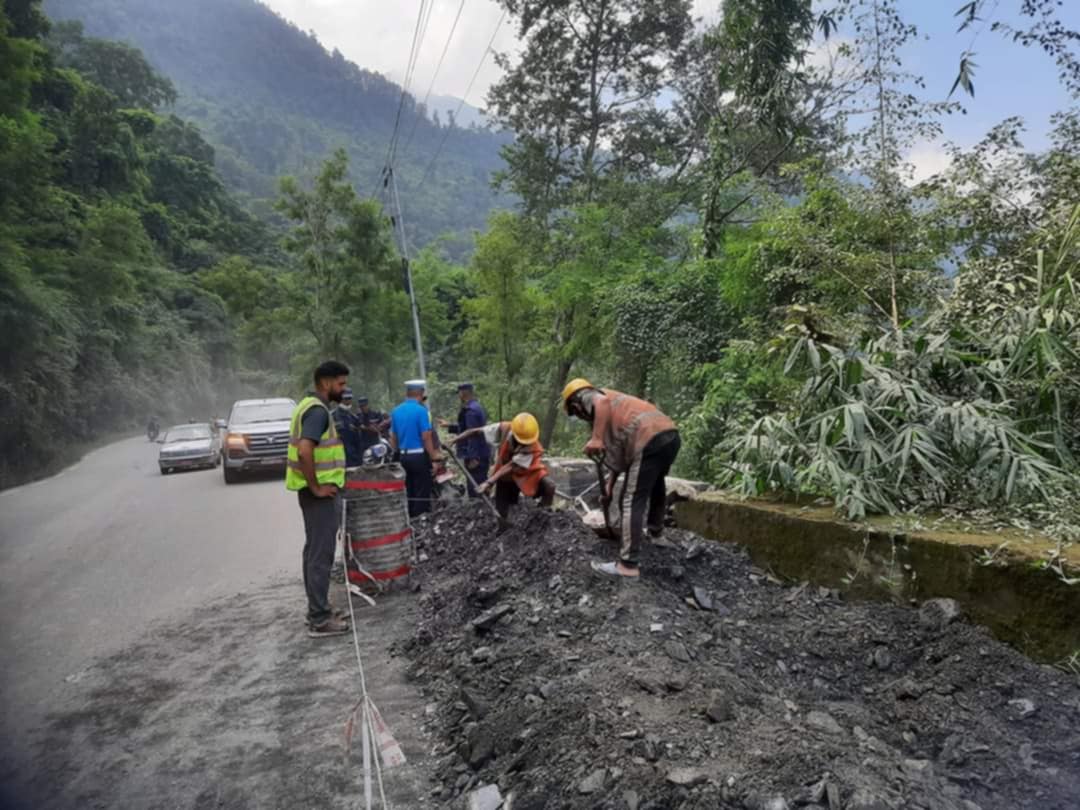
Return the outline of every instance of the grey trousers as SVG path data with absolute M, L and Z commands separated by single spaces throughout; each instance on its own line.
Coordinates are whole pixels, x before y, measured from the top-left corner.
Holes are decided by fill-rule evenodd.
M 332 617 L 329 599 L 329 589 L 331 570 L 334 559 L 340 512 L 340 502 L 338 498 L 317 498 L 306 488 L 298 492 L 299 503 L 303 516 L 305 531 L 305 543 L 303 551 L 303 576 L 308 605 L 308 621 L 313 625 L 319 625 Z

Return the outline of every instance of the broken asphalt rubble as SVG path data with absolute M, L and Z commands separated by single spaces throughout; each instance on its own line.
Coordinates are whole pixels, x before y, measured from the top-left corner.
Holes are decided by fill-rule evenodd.
M 955 602 L 933 599 L 920 609 L 842 601 L 836 592 L 807 585 L 788 587 L 753 566 L 737 545 L 708 542 L 681 530 L 669 530 L 666 543 L 646 549 L 641 582 L 603 581 L 589 570 L 589 559 L 610 559 L 613 550 L 568 513 L 519 508 L 511 531 L 496 537 L 494 522 L 481 504 L 471 501 L 423 518 L 417 524 L 418 547 L 428 559 L 419 570 L 421 619 L 415 637 L 401 644 L 413 678 L 428 697 L 427 721 L 437 741 L 432 798 L 449 806 L 541 810 L 572 808 L 663 810 L 826 808 L 830 810 L 986 810 L 1024 808 L 1071 810 L 1080 806 L 1080 687 L 1075 676 L 1032 662 L 963 619 Z

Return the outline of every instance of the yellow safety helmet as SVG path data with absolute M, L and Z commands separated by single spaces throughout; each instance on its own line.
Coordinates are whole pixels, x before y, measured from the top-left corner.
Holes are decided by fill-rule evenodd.
M 569 402 L 573 396 L 583 390 L 595 387 L 587 380 L 583 378 L 577 378 L 569 382 L 565 387 L 562 394 L 563 403 L 566 410 L 569 414 Z
M 511 433 L 517 442 L 524 445 L 535 443 L 539 437 L 540 430 L 538 421 L 531 413 L 523 412 L 514 417 L 511 423 Z

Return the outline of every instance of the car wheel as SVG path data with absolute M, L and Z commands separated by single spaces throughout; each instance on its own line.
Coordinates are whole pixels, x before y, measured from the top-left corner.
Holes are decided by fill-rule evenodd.
M 161 467 L 160 470 L 162 475 L 168 475 L 170 471 L 169 469 L 165 467 Z
M 228 466 L 223 466 L 223 476 L 226 484 L 232 484 L 237 482 L 240 476 L 238 471 L 234 470 Z

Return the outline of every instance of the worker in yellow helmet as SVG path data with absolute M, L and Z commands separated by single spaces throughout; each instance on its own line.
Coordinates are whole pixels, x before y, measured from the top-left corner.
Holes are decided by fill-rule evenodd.
M 607 576 L 633 578 L 640 576 L 639 559 L 645 526 L 654 538 L 662 534 L 666 499 L 665 480 L 680 450 L 680 436 L 674 422 L 650 402 L 618 391 L 597 388 L 586 379 L 576 379 L 567 384 L 563 393 L 563 401 L 567 414 L 587 421 L 592 427 L 591 437 L 584 449 L 585 454 L 602 463 L 609 472 L 605 500 L 612 497 L 618 477 L 623 476 L 618 498 L 621 514 L 620 526 L 613 527 L 621 537 L 620 557 L 614 562 L 592 562 L 592 569 Z
M 482 432 L 489 443 L 498 445 L 495 470 L 477 489 L 484 494 L 494 486 L 496 508 L 499 515 L 499 531 L 509 528 L 509 507 L 517 503 L 520 494 L 538 499 L 544 508 L 552 507 L 556 488 L 543 461 L 544 449 L 539 441 L 539 423 L 531 413 L 519 413 L 512 421 L 495 423 L 463 432 L 451 441 L 455 443 Z

